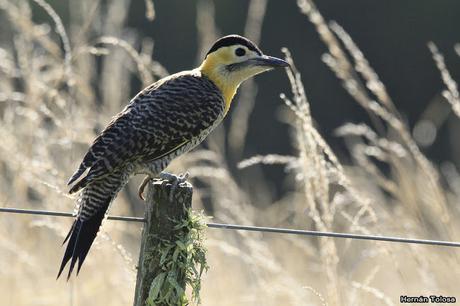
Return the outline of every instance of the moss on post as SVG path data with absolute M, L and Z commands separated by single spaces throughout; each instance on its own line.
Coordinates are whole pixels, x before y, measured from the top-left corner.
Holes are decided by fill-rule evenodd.
M 171 203 L 169 196 L 172 184 L 159 180 L 148 185 L 145 216 L 147 221 L 143 229 L 134 305 L 138 306 L 151 305 L 159 306 L 168 305 L 189 305 L 185 292 L 187 284 L 191 288 L 194 301 L 199 302 L 200 279 L 203 272 L 207 267 L 205 256 L 206 252 L 202 244 L 202 236 L 205 225 L 203 217 L 192 213 L 191 206 L 193 189 L 190 183 L 186 182 L 179 185 L 175 192 Z

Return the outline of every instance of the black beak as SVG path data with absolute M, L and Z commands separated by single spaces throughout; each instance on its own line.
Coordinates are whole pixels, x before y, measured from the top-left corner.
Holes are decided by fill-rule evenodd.
M 289 64 L 285 61 L 281 59 L 275 57 L 263 55 L 259 57 L 248 60 L 253 62 L 251 63 L 258 66 L 263 66 L 275 68 L 280 67 L 289 67 Z
M 267 70 L 279 67 L 289 67 L 290 65 L 285 61 L 281 59 L 274 57 L 263 55 L 261 55 L 261 56 L 249 59 L 245 61 L 228 65 L 227 64 L 227 69 L 230 71 L 234 71 L 240 69 L 250 66 L 261 67 L 266 67 L 269 69 Z

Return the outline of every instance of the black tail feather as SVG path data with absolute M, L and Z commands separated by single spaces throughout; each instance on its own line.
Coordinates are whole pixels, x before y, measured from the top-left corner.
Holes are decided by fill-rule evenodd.
M 64 241 L 64 244 L 68 239 L 68 242 L 64 256 L 57 276 L 58 279 L 68 262 L 71 260 L 70 266 L 67 278 L 68 281 L 78 260 L 77 275 L 78 274 L 91 246 L 95 239 L 98 232 L 108 206 L 108 203 L 107 206 L 101 208 L 92 216 L 87 220 L 82 220 L 78 216 Z
M 77 223 L 76 220 L 75 220 L 72 225 L 71 229 L 70 230 L 66 236 L 63 242 L 62 243 L 63 246 L 70 237 Z
M 63 243 L 67 245 L 57 277 L 58 279 L 70 260 L 70 265 L 67 279 L 69 279 L 76 265 L 78 274 L 96 236 L 110 204 L 119 191 L 127 181 L 129 177 L 129 172 L 125 172 L 124 168 L 119 171 L 114 171 L 107 175 L 103 179 L 93 180 L 89 181 L 88 176 L 81 179 L 71 190 L 78 190 L 84 188 L 80 195 L 80 203 L 79 212 L 70 230 Z

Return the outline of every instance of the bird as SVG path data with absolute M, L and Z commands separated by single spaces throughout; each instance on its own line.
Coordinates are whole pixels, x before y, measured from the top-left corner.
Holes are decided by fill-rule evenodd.
M 179 176 L 163 171 L 173 159 L 191 150 L 203 141 L 215 127 L 219 125 L 228 112 L 234 97 L 240 84 L 251 77 L 278 67 L 289 67 L 288 63 L 281 59 L 263 54 L 258 46 L 245 37 L 237 35 L 228 35 L 217 40 L 209 50 L 200 66 L 192 70 L 175 73 L 153 83 L 134 96 L 123 110 L 112 118 L 106 127 L 94 140 L 78 168 L 68 181 L 68 185 L 73 185 L 70 189 L 69 194 L 78 193 L 76 217 L 62 245 L 67 244 L 57 277 L 58 279 L 69 261 L 68 281 L 74 268 L 78 261 L 77 276 L 111 204 L 117 194 L 134 174 L 143 174 L 147 176 L 139 188 L 139 195 L 143 200 L 143 190 L 148 181 L 154 178 L 164 179 L 176 185 L 188 178 L 187 174 Z

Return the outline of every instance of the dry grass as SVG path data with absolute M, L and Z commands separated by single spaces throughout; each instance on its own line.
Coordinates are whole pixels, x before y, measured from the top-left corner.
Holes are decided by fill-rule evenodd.
M 195 150 L 171 165 L 172 171 L 188 169 L 195 184 L 195 208 L 210 207 L 215 221 L 235 223 L 453 240 L 460 240 L 457 204 L 460 193 L 460 175 L 453 164 L 445 164 L 442 172 L 423 155 L 381 81 L 352 39 L 337 23 L 327 24 L 311 0 L 298 0 L 299 9 L 313 23 L 328 50 L 323 59 L 357 103 L 369 112 L 374 126 L 348 123 L 337 129 L 337 135 L 344 137 L 354 161 L 345 167 L 315 128 L 302 81 L 288 50 L 284 51 L 293 68 L 287 72 L 292 87 L 289 95 L 283 94 L 282 99 L 291 111 L 293 141 L 297 149 L 291 156 L 270 155 L 253 157 L 239 163 L 240 168 L 284 165 L 288 182 L 295 182 L 296 190 L 277 202 L 267 206 L 264 185 L 254 183 L 252 196 L 241 188 L 225 165 L 225 131 L 221 127 L 208 141 L 209 150 Z M 65 183 L 97 132 L 129 100 L 130 78 L 136 77 L 145 85 L 167 74 L 166 69 L 153 59 L 153 42 L 122 31 L 127 14 L 126 3 L 114 0 L 103 13 L 98 1 L 73 1 L 69 26 L 65 29 L 57 13 L 43 0 L 33 1 L 50 16 L 49 24 L 34 24 L 29 1 L 0 0 L 0 13 L 12 40 L 0 42 L 0 205 L 71 211 L 75 201 L 67 196 Z M 209 230 L 207 239 L 209 271 L 202 282 L 202 305 L 397 305 L 401 294 L 416 295 L 432 293 L 450 295 L 458 294 L 459 275 L 451 272 L 459 262 L 458 252 L 447 248 L 318 238 L 305 238 L 256 233 Z M 62 251 L 60 244 L 71 223 L 68 219 L 31 216 L 0 215 L 0 294 L 5 305 L 130 305 L 134 293 L 135 269 L 140 231 L 140 225 L 107 221 L 79 277 L 67 283 L 55 279 Z M 458 102 L 457 85 L 448 72 L 442 57 L 433 43 L 430 48 L 447 88 L 443 95 L 457 114 Z M 267 2 L 252 0 L 245 32 L 257 41 Z M 112 210 L 113 214 L 130 214 L 142 205 L 134 195 L 135 181 L 118 197 Z M 219 34 L 212 11 L 198 16 L 201 50 Z M 236 112 L 246 114 L 233 120 L 233 124 L 247 127 L 256 89 L 253 83 L 248 85 Z M 241 155 L 246 128 L 239 135 L 232 127 L 229 134 L 230 151 L 236 159 Z M 147 17 L 152 20 L 156 13 L 152 1 L 146 0 Z M 380 163 L 385 163 L 390 171 L 382 172 Z M 211 1 L 201 0 L 198 5 L 209 6 Z M 95 70 L 97 60 L 101 69 Z

